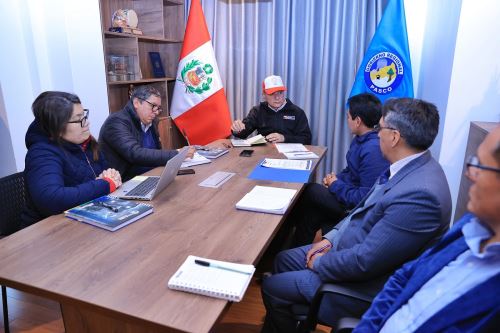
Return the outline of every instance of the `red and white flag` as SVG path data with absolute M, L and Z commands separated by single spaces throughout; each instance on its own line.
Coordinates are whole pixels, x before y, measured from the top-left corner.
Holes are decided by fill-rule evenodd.
M 190 144 L 198 144 L 203 145 L 217 139 L 224 138 L 230 135 L 231 120 L 228 106 L 210 38 L 201 5 L 199 0 L 192 0 L 190 8 L 183 45 L 182 47 L 170 113 L 176 125 L 188 140 Z

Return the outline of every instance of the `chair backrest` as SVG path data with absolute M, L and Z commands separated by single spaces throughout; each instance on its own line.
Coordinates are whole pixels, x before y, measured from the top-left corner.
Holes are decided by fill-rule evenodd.
M 5 236 L 9 235 L 21 229 L 21 215 L 26 203 L 26 192 L 23 172 L 19 172 L 0 179 L 0 207 L 1 211 L 0 216 L 0 235 Z

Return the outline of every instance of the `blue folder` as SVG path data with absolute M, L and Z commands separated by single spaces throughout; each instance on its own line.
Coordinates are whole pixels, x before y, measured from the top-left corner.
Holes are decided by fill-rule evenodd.
M 265 167 L 261 165 L 262 161 L 261 160 L 249 175 L 248 177 L 249 179 L 262 180 L 275 181 L 284 182 L 307 183 L 309 180 L 311 174 L 311 170 L 299 170 L 281 169 Z

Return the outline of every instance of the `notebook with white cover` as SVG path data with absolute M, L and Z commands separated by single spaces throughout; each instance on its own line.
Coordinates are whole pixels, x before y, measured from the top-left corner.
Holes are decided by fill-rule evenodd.
M 236 204 L 237 209 L 281 215 L 285 213 L 297 191 L 298 190 L 290 189 L 262 186 L 257 185 Z
M 252 265 L 239 264 L 203 258 L 191 255 L 189 255 L 185 261 L 169 280 L 168 285 L 169 289 L 179 290 L 232 301 L 238 302 L 242 299 L 249 284 L 252 276 L 256 268 Z M 195 260 L 200 260 L 211 265 L 209 266 L 204 266 L 195 263 Z

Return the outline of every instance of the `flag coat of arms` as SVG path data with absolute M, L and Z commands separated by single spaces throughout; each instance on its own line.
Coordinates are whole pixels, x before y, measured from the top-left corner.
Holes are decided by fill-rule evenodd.
M 374 94 L 383 102 L 387 99 L 393 97 L 413 97 L 413 83 L 406 25 L 406 21 L 403 0 L 390 0 L 387 6 L 358 71 L 349 97 L 362 93 L 369 92 Z
M 231 120 L 227 101 L 223 87 L 206 23 L 200 1 L 192 0 L 190 8 L 176 79 L 170 113 L 176 125 L 186 138 L 190 144 L 198 144 L 203 145 L 217 139 L 224 138 L 230 135 Z

